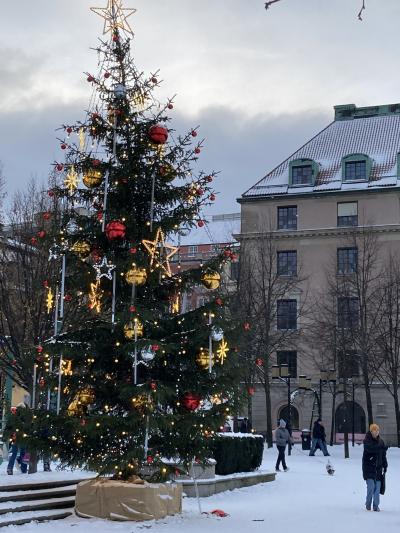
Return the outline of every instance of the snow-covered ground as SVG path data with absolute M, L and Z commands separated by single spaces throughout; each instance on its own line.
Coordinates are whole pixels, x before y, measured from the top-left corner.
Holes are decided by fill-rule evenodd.
M 197 501 L 191 498 L 184 498 L 182 515 L 155 521 L 137 523 L 131 522 L 113 522 L 73 517 L 61 521 L 4 528 L 4 533 L 39 533 L 92 533 L 129 533 L 148 529 L 155 533 L 255 533 L 277 532 L 308 533 L 313 530 L 325 533 L 339 533 L 357 531 L 364 533 L 373 533 L 377 531 L 398 532 L 400 525 L 400 450 L 391 448 L 388 452 L 387 494 L 381 498 L 381 513 L 367 512 L 364 507 L 365 493 L 365 483 L 362 478 L 361 465 L 362 445 L 350 449 L 351 459 L 343 459 L 343 446 L 337 446 L 331 449 L 331 461 L 336 470 L 334 476 L 329 476 L 325 470 L 326 460 L 318 451 L 316 457 L 308 457 L 308 452 L 303 452 L 298 444 L 287 461 L 290 471 L 279 473 L 275 482 L 268 483 L 224 493 L 201 499 L 202 510 L 206 513 L 219 508 L 230 514 L 224 518 L 199 513 Z M 276 448 L 265 451 L 262 469 L 271 470 L 275 467 Z M 6 476 L 3 464 L 0 470 L 0 485 L 28 478 L 19 474 L 11 478 Z M 39 473 L 40 480 L 68 475 L 54 472 L 50 474 Z

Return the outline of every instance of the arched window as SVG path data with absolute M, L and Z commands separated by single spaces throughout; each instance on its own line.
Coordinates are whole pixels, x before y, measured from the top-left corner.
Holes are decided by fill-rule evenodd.
M 292 187 L 311 186 L 315 184 L 315 181 L 319 171 L 319 165 L 313 160 L 304 158 L 290 161 L 289 166 L 289 185 Z
M 353 426 L 353 402 L 348 400 L 347 405 L 347 410 L 345 402 L 341 404 L 337 407 L 335 417 L 336 433 L 342 433 L 346 432 L 351 433 Z M 356 402 L 354 402 L 354 429 L 355 433 L 366 433 L 366 418 L 365 413 L 362 407 Z
M 372 167 L 372 161 L 366 154 L 350 154 L 342 158 L 342 182 L 349 182 L 368 181 L 369 179 Z
M 290 417 L 290 421 L 291 429 L 294 430 L 298 430 L 299 428 L 299 414 L 297 409 L 293 406 L 291 406 L 290 411 L 291 416 Z M 279 411 L 278 420 L 282 419 L 288 422 L 289 418 L 288 408 L 287 406 L 283 406 Z

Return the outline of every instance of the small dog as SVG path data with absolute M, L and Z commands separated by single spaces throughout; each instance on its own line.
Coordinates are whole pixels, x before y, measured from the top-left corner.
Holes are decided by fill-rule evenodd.
M 326 469 L 328 474 L 330 475 L 334 475 L 335 470 L 329 461 L 328 462 L 326 465 Z

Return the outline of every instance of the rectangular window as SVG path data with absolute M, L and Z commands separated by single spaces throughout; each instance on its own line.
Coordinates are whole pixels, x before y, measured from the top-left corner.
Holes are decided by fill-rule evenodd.
M 237 262 L 231 262 L 230 265 L 230 276 L 231 280 L 238 281 L 239 277 L 239 261 L 235 261 Z
M 345 181 L 360 180 L 366 180 L 366 160 L 363 161 L 345 162 L 345 178 L 344 176 Z
M 297 377 L 297 351 L 277 351 L 277 365 L 287 364 L 289 369 L 289 373 L 290 377 L 295 378 Z
M 196 245 L 190 245 L 188 248 L 188 256 L 193 257 L 198 253 L 198 246 Z
M 344 379 L 349 379 L 355 376 L 359 376 L 360 372 L 360 359 L 358 354 L 354 351 L 347 351 L 343 352 L 338 352 L 338 377 Z
M 338 328 L 347 328 L 356 327 L 359 322 L 359 302 L 357 297 L 338 297 Z
M 337 204 L 337 227 L 354 226 L 358 225 L 358 202 L 344 202 Z
M 278 207 L 278 229 L 282 229 L 297 230 L 297 206 L 288 206 L 286 207 Z
M 294 300 L 277 300 L 277 329 L 282 330 L 297 330 L 297 300 L 293 299 Z
M 312 184 L 312 165 L 301 165 L 297 166 L 293 166 L 291 170 L 292 170 L 292 174 L 291 185 L 308 185 Z
M 297 276 L 297 251 L 278 251 L 277 254 L 277 272 L 279 276 Z
M 337 274 L 351 274 L 357 272 L 357 261 L 358 257 L 357 248 L 339 248 L 337 251 Z

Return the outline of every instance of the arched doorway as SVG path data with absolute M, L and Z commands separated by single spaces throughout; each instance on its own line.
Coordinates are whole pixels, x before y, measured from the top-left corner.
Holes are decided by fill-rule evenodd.
M 346 432 L 351 433 L 353 429 L 353 402 L 348 400 L 347 405 L 347 413 L 345 403 L 340 404 L 337 408 L 335 416 L 336 432 L 339 433 L 344 433 Z M 366 417 L 363 408 L 356 402 L 354 402 L 354 433 L 366 433 Z
M 299 428 L 299 414 L 297 409 L 293 406 L 291 406 L 290 411 L 291 416 L 290 417 L 292 430 L 298 430 Z M 285 420 L 286 422 L 290 419 L 289 418 L 288 408 L 287 405 L 280 408 L 278 416 L 278 422 L 280 418 L 281 419 Z

